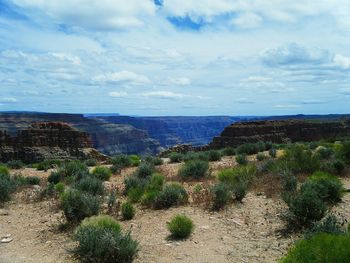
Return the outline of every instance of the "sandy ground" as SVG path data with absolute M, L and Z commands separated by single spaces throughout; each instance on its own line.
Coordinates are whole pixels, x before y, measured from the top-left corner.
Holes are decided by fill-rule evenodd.
M 276 198 L 268 198 L 263 194 L 255 192 L 249 192 L 243 203 L 233 203 L 224 210 L 219 212 L 212 212 L 193 203 L 188 205 L 164 210 L 137 209 L 137 213 L 134 219 L 130 221 L 121 221 L 124 230 L 131 229 L 132 236 L 140 242 L 140 250 L 135 262 L 139 263 L 156 262 L 190 262 L 194 263 L 217 262 L 275 262 L 282 257 L 298 237 L 282 237 L 279 232 L 284 226 L 278 215 L 284 210 L 284 204 Z M 11 202 L 7 203 L 4 209 L 0 210 L 0 236 L 11 234 L 12 242 L 5 244 L 0 244 L 0 263 L 41 262 L 75 262 L 68 250 L 75 246 L 68 234 L 57 231 L 58 225 L 65 220 L 55 200 L 34 201 L 37 189 L 29 188 L 17 193 Z M 169 233 L 166 228 L 166 222 L 170 221 L 171 217 L 179 213 L 184 214 L 192 218 L 196 227 L 191 237 L 183 241 L 173 241 L 167 239 Z M 344 196 L 342 202 L 331 210 L 350 221 L 350 193 Z M 159 168 L 169 179 L 175 179 L 179 164 L 168 164 Z M 130 168 L 123 171 L 121 175 L 113 176 L 109 186 L 119 185 L 123 181 L 123 177 L 133 172 L 135 168 Z M 225 158 L 223 161 L 211 164 L 213 170 L 232 165 L 234 161 L 230 158 Z M 28 175 L 38 175 L 44 178 L 50 173 L 39 172 L 32 169 L 25 169 L 22 173 Z M 345 178 L 343 182 L 347 188 L 350 188 L 350 178 Z M 1 215 L 4 210 L 9 215 Z

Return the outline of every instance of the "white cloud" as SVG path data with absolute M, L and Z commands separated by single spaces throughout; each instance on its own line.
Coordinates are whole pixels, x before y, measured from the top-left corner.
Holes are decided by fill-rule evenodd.
M 139 84 L 148 84 L 151 82 L 148 77 L 147 77 L 143 75 L 128 71 L 119 71 L 121 72 L 108 73 L 97 75 L 92 78 L 93 81 L 98 82 L 122 83 L 124 82 L 128 83 Z
M 127 93 L 122 91 L 118 92 L 120 91 L 115 91 L 107 93 L 110 95 L 108 96 L 120 98 L 121 97 L 126 97 L 127 95 Z
M 348 57 L 343 56 L 339 54 L 337 54 L 335 55 L 333 60 L 336 66 L 338 66 L 343 69 L 350 69 L 350 58 Z
M 244 13 L 233 19 L 231 21 L 232 25 L 243 29 L 254 28 L 258 27 L 262 22 L 262 17 L 256 14 L 252 13 Z
M 81 59 L 77 56 L 69 54 L 63 53 L 51 53 L 51 54 L 53 57 L 58 59 L 62 61 L 66 61 L 70 62 L 75 65 L 81 65 Z
M 0 98 L 0 102 L 3 103 L 16 103 L 17 101 L 17 99 L 13 97 L 3 97 L 5 98 Z
M 301 106 L 297 104 L 278 104 L 273 106 L 276 108 L 285 109 L 294 108 L 298 108 Z
M 139 94 L 144 97 L 162 98 L 163 99 L 181 99 L 188 96 L 188 95 L 183 94 L 179 93 L 175 93 L 170 91 L 153 91 L 151 92 L 143 93 Z

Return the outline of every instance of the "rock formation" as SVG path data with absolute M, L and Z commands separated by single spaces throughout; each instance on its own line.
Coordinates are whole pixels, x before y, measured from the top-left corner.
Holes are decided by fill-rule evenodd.
M 58 122 L 46 122 L 42 123 L 35 123 L 31 125 L 26 129 L 18 131 L 16 136 L 11 136 L 5 131 L 0 131 L 0 162 L 7 162 L 11 160 L 20 160 L 27 163 L 31 163 L 38 162 L 49 159 L 58 159 L 62 160 L 67 159 L 84 159 L 93 158 L 101 160 L 105 160 L 107 158 L 93 148 L 89 135 L 85 132 L 81 132 L 72 128 L 66 124 Z
M 275 121 L 269 120 L 266 121 L 237 122 L 224 129 L 220 136 L 214 138 L 212 142 L 209 146 L 212 148 L 221 148 L 229 146 L 235 146 L 246 143 L 251 143 L 261 141 L 270 141 L 274 143 L 280 143 L 304 141 L 308 142 L 313 141 L 318 141 L 324 139 L 336 139 L 337 137 L 348 136 L 350 135 L 350 128 L 349 121 L 331 121 L 281 120 Z

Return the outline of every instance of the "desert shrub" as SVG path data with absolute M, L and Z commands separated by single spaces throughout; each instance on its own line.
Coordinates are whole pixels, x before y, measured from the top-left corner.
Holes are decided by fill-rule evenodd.
M 130 189 L 134 188 L 138 188 L 145 189 L 145 188 L 149 182 L 150 181 L 146 178 L 139 178 L 135 176 L 129 176 L 125 178 L 124 182 L 125 188 L 125 192 L 123 193 L 127 194 Z
M 235 155 L 236 151 L 235 148 L 231 147 L 226 147 L 223 151 L 223 155 L 227 156 L 231 156 Z
M 65 190 L 65 186 L 64 183 L 60 182 L 56 184 L 54 188 L 55 188 L 55 190 L 59 195 L 63 194 L 64 190 Z
M 78 245 L 74 251 L 75 254 L 85 261 L 92 262 L 103 262 L 107 263 L 112 262 L 131 263 L 138 251 L 138 242 L 132 239 L 129 232 L 125 234 L 121 233 L 121 228 L 117 221 L 108 216 L 98 216 L 85 219 L 74 233 L 74 239 L 78 241 Z
M 310 177 L 308 179 L 301 187 L 301 191 L 305 191 L 309 189 L 313 189 L 323 201 L 330 203 L 335 203 L 340 201 L 343 194 L 343 187 L 341 181 L 336 177 L 332 175 L 326 173 L 320 172 L 316 172 Z
M 248 162 L 247 158 L 245 154 L 238 154 L 235 159 L 238 164 L 241 165 L 246 165 Z
M 132 203 L 136 203 L 140 201 L 145 191 L 145 189 L 140 187 L 134 187 L 130 189 L 129 189 L 127 193 L 128 200 Z
M 218 151 L 212 150 L 208 152 L 208 157 L 209 161 L 220 161 L 221 159 L 221 153 Z
M 92 172 L 92 173 L 95 177 L 103 181 L 108 181 L 110 178 L 112 174 L 111 170 L 107 167 L 101 166 L 96 166 Z
M 134 166 L 135 167 L 140 165 L 141 161 L 140 157 L 136 155 L 130 155 L 129 158 L 131 162 L 131 166 Z
M 312 173 L 319 170 L 320 166 L 320 160 L 318 155 L 317 154 L 313 154 L 311 150 L 305 148 L 305 146 L 300 144 L 295 144 L 290 147 L 286 150 L 284 155 L 282 159 L 288 167 L 288 169 L 296 173 Z
M 194 160 L 199 159 L 199 154 L 196 152 L 191 151 L 187 152 L 187 153 L 183 155 L 183 161 L 187 162 L 191 160 Z
M 155 201 L 154 205 L 156 209 L 168 208 L 175 205 L 179 205 L 184 203 L 187 202 L 188 196 L 186 191 L 183 187 L 183 186 L 179 184 L 174 183 L 172 184 L 166 185 L 162 191 L 160 192 Z
M 309 238 L 315 235 L 320 233 L 337 234 L 337 235 L 346 233 L 346 231 L 343 226 L 343 223 L 338 221 L 337 217 L 332 214 L 330 214 L 326 216 L 321 220 L 322 221 L 316 222 L 305 232 L 305 238 Z
M 121 167 L 120 167 L 116 165 L 112 165 L 110 168 L 110 169 L 113 175 L 114 174 L 119 174 L 121 171 Z
M 346 142 L 345 141 L 340 149 L 340 157 L 348 164 L 350 164 L 350 141 Z
M 151 176 L 154 173 L 155 169 L 153 164 L 149 163 L 142 163 L 138 168 L 135 173 L 135 176 L 139 178 L 147 178 Z
M 25 165 L 22 161 L 18 160 L 11 160 L 13 161 L 9 161 L 7 164 L 8 167 L 12 169 L 21 169 L 25 167 Z
M 236 154 L 249 154 L 247 155 L 255 154 L 257 153 L 265 150 L 265 143 L 263 142 L 259 142 L 255 143 L 248 143 L 241 145 L 236 148 Z
M 113 157 L 111 161 L 113 165 L 114 165 L 121 168 L 130 167 L 132 164 L 132 162 L 130 158 L 128 157 L 130 156 L 124 155 L 118 155 L 114 157 Z
M 0 168 L 0 202 L 5 202 L 10 200 L 11 193 L 12 193 L 15 191 L 16 187 L 16 185 L 9 175 L 7 174 L 5 169 L 1 170 Z
M 219 210 L 223 208 L 229 201 L 231 197 L 231 193 L 229 188 L 226 184 L 222 183 L 218 183 L 214 185 L 211 190 L 213 195 L 213 209 L 215 210 Z
M 182 161 L 184 156 L 183 155 L 183 154 L 175 152 L 173 152 L 169 154 L 169 158 L 171 163 L 178 163 Z
M 257 169 L 260 174 L 261 174 L 269 172 L 274 171 L 276 166 L 276 161 L 272 159 L 267 159 L 262 162 L 257 164 Z
M 282 184 L 283 190 L 287 192 L 294 193 L 297 191 L 297 178 L 292 174 L 288 172 L 286 172 L 281 174 L 282 178 Z
M 193 161 L 189 161 L 184 164 L 179 171 L 179 175 L 183 178 L 185 179 L 188 178 L 193 178 L 197 179 L 205 177 L 208 173 L 209 168 L 209 164 L 208 161 L 198 160 L 191 160 Z
M 145 162 L 147 162 L 153 164 L 155 166 L 162 165 L 163 163 L 163 159 L 159 157 L 155 156 L 148 156 L 145 158 Z
M 208 152 L 204 151 L 200 151 L 202 152 L 198 152 L 197 155 L 197 159 L 200 160 L 205 161 L 209 161 L 209 156 Z
M 334 262 L 349 262 L 350 254 L 350 235 L 336 235 L 324 233 L 316 235 L 309 239 L 304 239 L 298 242 L 288 253 L 279 263 L 311 263 Z
M 160 194 L 161 192 L 157 190 L 148 190 L 142 195 L 141 199 L 141 203 L 142 205 L 150 207 L 153 206 L 156 200 Z
M 333 153 L 333 150 L 330 148 L 325 147 L 321 146 L 316 149 L 315 153 L 318 154 L 321 159 L 327 159 L 331 157 Z
M 116 190 L 112 190 L 112 192 L 111 190 L 108 196 L 107 203 L 109 213 L 112 213 L 114 210 L 116 206 L 117 202 L 117 195 Z
M 3 165 L 0 165 L 0 175 L 9 175 L 9 171 L 7 167 Z
M 272 158 L 276 158 L 277 154 L 277 150 L 275 148 L 271 148 L 269 151 L 269 156 Z
M 333 160 L 330 164 L 331 170 L 335 173 L 339 175 L 340 174 L 345 170 L 345 164 L 342 160 L 336 159 L 337 160 Z
M 90 167 L 93 167 L 98 165 L 98 161 L 95 159 L 89 159 L 85 161 L 85 164 Z
M 147 186 L 147 190 L 161 191 L 163 187 L 165 181 L 165 177 L 160 174 L 156 173 L 154 173 L 151 178 L 148 185 Z
M 237 201 L 241 202 L 246 195 L 247 191 L 247 183 L 240 181 L 233 186 L 232 190 L 234 194 Z
M 45 198 L 54 196 L 55 194 L 55 185 L 54 183 L 50 183 L 41 191 L 40 196 L 41 198 Z
M 51 183 L 56 184 L 60 182 L 62 178 L 61 177 L 61 173 L 57 171 L 52 171 L 50 175 L 49 175 L 47 179 L 49 183 Z
M 128 202 L 126 202 L 122 204 L 121 209 L 122 216 L 124 220 L 131 220 L 134 216 L 136 211 L 134 206 L 130 203 Z
M 100 202 L 98 198 L 89 194 L 80 191 L 75 189 L 69 189 L 64 192 L 61 197 L 61 208 L 62 208 L 67 220 L 70 222 L 78 222 L 82 220 L 87 217 L 93 216 L 98 214 L 100 207 Z
M 89 174 L 89 170 L 85 163 L 82 162 L 77 160 L 73 160 L 75 161 L 70 161 L 63 164 L 58 171 L 64 178 L 71 177 L 75 180 L 79 180 L 83 178 L 85 176 Z
M 313 222 L 318 221 L 324 216 L 327 208 L 325 204 L 318 194 L 314 189 L 307 189 L 299 192 L 292 198 L 288 204 L 289 210 L 286 216 L 287 221 L 290 227 L 295 228 L 301 227 L 310 226 Z
M 44 162 L 41 162 L 36 165 L 36 169 L 40 171 L 46 171 L 51 168 L 49 163 L 46 161 L 42 161 Z
M 189 237 L 193 231 L 194 227 L 193 221 L 191 219 L 184 215 L 176 215 L 176 216 L 172 218 L 170 222 L 167 225 L 168 230 L 170 231 L 173 238 L 177 238 L 182 239 Z
M 79 181 L 75 183 L 74 187 L 79 190 L 90 194 L 93 195 L 103 195 L 104 193 L 104 187 L 103 182 L 99 179 L 93 176 L 86 176 Z
M 231 188 L 236 184 L 240 182 L 243 182 L 247 184 L 250 183 L 255 176 L 257 171 L 256 167 L 252 165 L 248 165 L 246 166 L 242 166 L 231 168 L 224 169 L 219 172 L 218 177 L 219 181 L 226 184 Z
M 41 180 L 40 177 L 36 176 L 27 176 L 26 178 L 25 176 L 25 181 L 27 185 L 40 185 Z
M 258 153 L 256 157 L 257 160 L 260 161 L 264 161 L 262 160 L 266 159 L 266 155 L 263 153 Z

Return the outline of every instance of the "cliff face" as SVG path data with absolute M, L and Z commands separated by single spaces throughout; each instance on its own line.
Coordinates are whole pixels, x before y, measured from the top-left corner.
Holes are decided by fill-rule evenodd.
M 186 117 L 179 116 L 169 117 L 140 117 L 118 116 L 106 116 L 97 118 L 116 124 L 129 124 L 139 129 L 147 131 L 150 137 L 159 141 L 162 147 L 170 147 L 177 144 L 182 144 L 203 145 L 209 143 L 213 137 L 219 135 L 220 133 L 225 127 L 233 122 L 238 121 L 240 118 L 225 116 Z
M 16 136 L 11 136 L 5 131 L 0 131 L 0 162 L 7 162 L 11 160 L 21 160 L 27 163 L 39 162 L 48 159 L 83 159 L 94 158 L 102 160 L 106 158 L 105 157 L 92 148 L 92 144 L 88 134 L 83 132 L 78 131 L 65 124 L 56 122 L 54 123 L 35 123 L 26 129 L 18 131 Z
M 332 121 L 314 121 L 292 120 L 280 120 L 278 121 L 262 121 L 240 122 L 233 124 L 224 129 L 220 136 L 214 138 L 210 146 L 214 148 L 220 148 L 228 146 L 235 146 L 246 143 L 262 141 L 270 141 L 274 143 L 294 142 L 303 141 L 316 141 L 324 139 L 334 139 L 340 136 L 350 136 L 350 130 L 348 122 Z
M 116 124 L 110 123 L 104 120 L 87 118 L 80 114 L 63 114 L 41 113 L 0 113 L 0 130 L 6 130 L 10 135 L 15 136 L 17 131 L 25 129 L 34 122 L 64 122 L 78 130 L 88 133 L 91 138 L 93 147 L 105 154 L 114 155 L 119 153 L 134 154 L 149 154 L 156 153 L 160 147 L 159 142 L 153 139 L 149 138 L 147 132 L 137 129 L 129 125 L 121 124 Z

